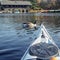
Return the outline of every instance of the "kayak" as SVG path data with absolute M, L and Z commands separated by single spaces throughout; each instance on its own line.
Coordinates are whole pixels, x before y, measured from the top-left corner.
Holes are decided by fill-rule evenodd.
M 52 38 L 49 34 L 47 30 L 43 24 L 41 24 L 41 25 L 37 31 L 37 33 L 36 31 L 37 37 L 28 48 L 22 57 L 21 60 L 46 60 L 44 59 L 48 60 L 52 57 L 55 56 L 55 57 L 59 55 L 59 50 L 58 46 L 57 46 Z

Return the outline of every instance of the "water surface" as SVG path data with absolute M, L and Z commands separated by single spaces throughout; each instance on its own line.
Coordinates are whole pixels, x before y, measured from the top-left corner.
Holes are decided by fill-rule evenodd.
M 11 14 L 13 15 L 9 14 L 7 14 L 3 15 L 5 14 L 0 15 L 0 60 L 20 60 L 26 50 L 31 43 L 35 38 L 37 36 L 34 35 L 35 29 L 34 31 L 30 30 L 25 30 L 27 29 L 22 28 L 22 23 L 27 22 L 33 22 L 34 24 L 34 21 L 37 21 L 37 25 L 39 25 L 43 22 L 48 31 L 54 40 L 55 42 L 58 46 L 60 49 L 60 14 L 56 13 L 55 15 L 55 13 L 51 14 L 52 13 L 48 14 L 43 13 L 41 14 Z M 32 38 L 33 35 L 34 38 Z

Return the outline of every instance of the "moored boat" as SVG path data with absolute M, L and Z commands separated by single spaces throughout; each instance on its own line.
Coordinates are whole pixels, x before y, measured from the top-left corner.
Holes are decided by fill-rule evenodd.
M 28 48 L 27 50 L 21 59 L 22 60 L 41 60 L 39 59 L 44 60 L 48 60 L 52 57 L 54 56 L 58 56 L 59 54 L 59 48 L 58 47 L 54 42 L 52 38 L 47 31 L 44 25 L 42 24 L 38 30 L 37 33 L 39 33 L 36 40 L 34 41 L 33 42 Z

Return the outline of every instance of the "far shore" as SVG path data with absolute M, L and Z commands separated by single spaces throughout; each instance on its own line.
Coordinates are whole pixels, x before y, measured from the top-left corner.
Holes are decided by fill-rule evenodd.
M 31 9 L 27 12 L 20 12 L 18 11 L 13 13 L 15 13 L 60 13 L 60 9 L 58 10 L 40 10 L 34 9 L 36 10 Z M 5 10 L 1 10 L 0 13 L 12 13 L 14 12 L 12 11 L 6 10 L 8 11 Z
M 35 13 L 39 12 L 43 13 L 44 11 L 45 13 L 52 12 L 60 12 L 60 8 L 59 10 L 35 10 L 31 9 L 30 12 L 37 12 Z

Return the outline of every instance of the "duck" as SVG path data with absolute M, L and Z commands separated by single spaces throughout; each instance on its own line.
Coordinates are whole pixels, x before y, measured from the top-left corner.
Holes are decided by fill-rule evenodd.
M 36 22 L 32 23 L 33 22 L 26 22 L 28 23 L 23 23 L 23 28 L 28 28 L 33 29 L 31 28 L 36 28 Z

